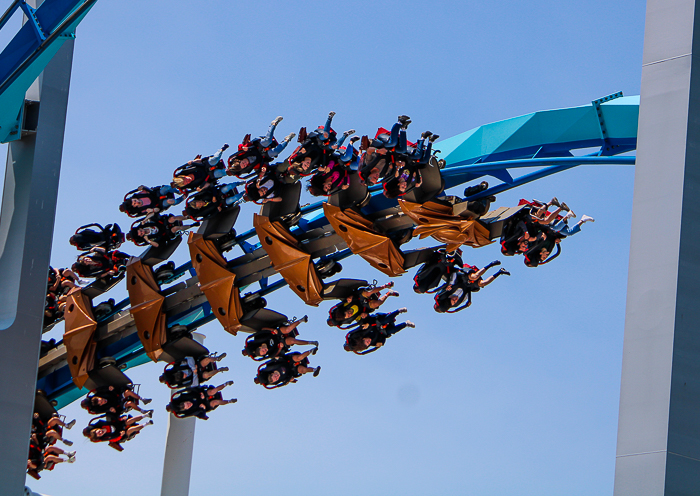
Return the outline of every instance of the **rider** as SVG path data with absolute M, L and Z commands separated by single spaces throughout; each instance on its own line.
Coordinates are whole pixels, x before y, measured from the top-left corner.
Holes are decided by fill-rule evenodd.
M 154 247 L 158 247 L 162 243 L 166 243 L 176 238 L 178 232 L 187 230 L 191 228 L 199 225 L 198 221 L 190 225 L 183 224 L 183 221 L 188 219 L 188 217 L 182 216 L 177 216 L 170 214 L 166 216 L 156 214 L 152 217 L 148 217 L 132 226 L 126 238 L 138 246 L 144 246 L 148 244 Z
M 96 246 L 101 246 L 108 250 L 112 250 L 117 248 L 124 242 L 125 238 L 118 224 L 108 224 L 105 228 L 98 224 L 91 224 L 79 227 L 74 234 L 69 240 L 70 244 L 74 246 L 81 251 L 87 251 Z M 96 227 L 97 230 L 91 229 Z
M 221 157 L 223 153 L 230 145 L 224 144 L 221 149 L 211 156 L 205 157 L 198 156 L 184 165 L 176 169 L 173 175 L 173 182 L 169 185 L 182 192 L 187 193 L 194 191 L 200 191 L 215 183 L 222 177 L 226 175 L 225 167 Z
M 331 308 L 327 322 L 329 326 L 335 326 L 339 327 L 343 325 L 351 324 L 367 316 L 382 305 L 389 296 L 399 296 L 399 293 L 395 291 L 389 291 L 383 295 L 379 295 L 383 289 L 391 288 L 395 285 L 392 281 L 381 286 L 375 287 L 364 287 L 356 289 L 347 297 L 342 301 Z
M 274 132 L 277 126 L 283 119 L 280 115 L 270 123 L 267 134 L 251 141 L 249 135 L 245 136 L 242 144 L 239 145 L 238 152 L 230 156 L 228 160 L 228 167 L 226 173 L 229 175 L 241 176 L 249 173 L 255 170 L 259 171 L 274 160 L 286 147 L 288 144 L 297 134 L 291 133 L 286 136 L 281 143 L 278 143 L 274 137 Z
M 313 345 L 317 348 L 319 344 L 318 341 L 307 341 L 295 339 L 299 334 L 296 327 L 302 322 L 308 322 L 308 316 L 305 316 L 301 319 L 276 328 L 263 327 L 261 330 L 253 334 L 246 339 L 245 346 L 242 352 L 243 356 L 248 356 L 255 360 L 262 360 L 268 358 L 274 358 L 288 352 L 291 346 L 296 345 Z
M 400 324 L 396 324 L 396 317 L 401 313 L 407 312 L 407 308 L 402 308 L 389 314 L 379 313 L 370 315 L 360 320 L 360 328 L 350 331 L 346 336 L 346 342 L 343 349 L 362 355 L 373 352 L 385 344 L 387 338 L 395 334 L 406 327 L 414 328 L 415 324 L 409 321 Z
M 110 413 L 119 415 L 133 409 L 145 414 L 151 410 L 145 410 L 139 407 L 139 401 L 143 402 L 144 405 L 148 404 L 153 400 L 144 398 L 133 391 L 133 386 L 129 387 L 123 387 L 110 385 L 99 387 L 89 393 L 85 399 L 81 401 L 80 406 L 91 414 L 96 415 Z
M 269 389 L 283 386 L 292 382 L 296 382 L 297 378 L 306 373 L 313 372 L 314 378 L 320 373 L 321 367 L 311 368 L 309 366 L 308 356 L 314 351 L 310 350 L 303 353 L 293 352 L 267 362 L 259 367 L 257 375 L 254 380 L 255 384 L 260 384 Z
M 453 272 L 447 284 L 436 294 L 434 308 L 436 312 L 442 313 L 446 312 L 451 313 L 457 312 L 471 305 L 471 293 L 478 291 L 492 282 L 501 275 L 511 275 L 508 271 L 502 268 L 495 274 L 483 281 L 482 277 L 489 268 L 500 265 L 501 261 L 493 261 L 482 269 L 478 269 L 476 266 L 464 265 L 467 270 L 461 269 Z M 466 298 L 467 303 L 460 307 Z
M 437 288 L 443 278 L 449 277 L 454 271 L 464 266 L 461 256 L 462 252 L 461 249 L 448 253 L 443 247 L 434 252 L 428 261 L 423 264 L 414 277 L 414 283 L 413 290 L 417 293 L 430 293 L 435 288 Z
M 226 207 L 236 205 L 244 201 L 244 192 L 238 192 L 236 187 L 245 183 L 241 182 L 237 182 L 218 187 L 215 186 L 202 191 L 189 198 L 185 208 L 182 213 L 191 219 L 202 220 L 210 217 L 221 211 Z
M 127 194 L 122 204 L 118 209 L 131 217 L 138 217 L 153 212 L 159 212 L 167 209 L 171 206 L 179 204 L 185 199 L 186 195 L 178 196 L 179 190 L 171 185 L 162 185 L 151 188 L 141 185 L 134 191 Z
M 176 417 L 182 418 L 195 416 L 206 421 L 209 417 L 205 414 L 215 409 L 219 406 L 237 402 L 238 399 L 224 400 L 221 393 L 224 388 L 233 384 L 233 381 L 229 381 L 217 387 L 198 386 L 186 388 L 182 390 L 175 392 L 171 398 L 171 402 L 166 406 L 166 410 L 170 412 Z
M 166 365 L 164 372 L 159 378 L 160 382 L 165 384 L 172 389 L 186 387 L 195 387 L 206 382 L 218 373 L 229 371 L 228 367 L 217 368 L 216 363 L 222 360 L 227 354 L 223 353 L 217 356 L 213 355 L 198 357 L 186 357 L 178 361 L 173 362 Z
M 89 252 L 81 254 L 71 268 L 73 272 L 77 274 L 81 277 L 92 278 L 107 278 L 118 274 L 122 270 L 130 256 L 128 254 L 115 250 L 109 252 L 99 247 L 94 247 Z

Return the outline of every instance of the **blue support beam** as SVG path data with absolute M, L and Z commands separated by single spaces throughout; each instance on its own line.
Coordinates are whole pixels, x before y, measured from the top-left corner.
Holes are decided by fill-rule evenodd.
M 47 0 L 36 10 L 26 4 L 25 0 L 16 0 L 0 19 L 0 30 L 18 9 L 22 9 L 28 20 L 0 53 L 0 142 L 14 141 L 21 138 L 21 115 L 26 91 L 61 47 L 66 40 L 74 38 L 75 29 L 97 0 Z
M 40 24 L 36 15 L 36 9 L 28 5 L 25 0 L 20 0 L 19 5 L 26 17 L 27 23 L 33 27 L 35 36 L 36 36 L 39 43 L 41 43 L 46 40 L 47 36 Z

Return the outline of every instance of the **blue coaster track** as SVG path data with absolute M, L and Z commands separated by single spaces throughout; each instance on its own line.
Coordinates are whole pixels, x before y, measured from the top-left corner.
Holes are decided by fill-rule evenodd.
M 635 149 L 639 101 L 639 97 L 624 97 L 618 93 L 583 106 L 538 112 L 482 126 L 437 143 L 435 147 L 441 150 L 438 156 L 446 162 L 441 172 L 447 189 L 489 176 L 501 181 L 471 198 L 496 194 L 580 165 L 633 165 L 635 156 L 619 156 Z M 74 386 L 66 364 L 39 376 L 38 387 L 46 392 L 49 398 L 56 400 L 59 408 L 75 400 L 84 394 Z M 149 361 L 135 333 L 98 350 L 98 357 L 112 356 L 122 368 L 127 369 Z M 191 331 L 216 319 L 205 300 L 179 313 L 168 314 L 168 325 L 186 325 Z M 302 208 L 303 217 L 293 231 L 301 233 L 329 225 L 322 211 L 323 201 Z M 370 188 L 372 199 L 362 211 L 367 214 L 395 206 L 397 202 L 382 195 L 381 185 Z M 255 229 L 236 236 L 236 244 L 246 255 L 260 249 L 260 244 L 251 242 L 256 235 Z M 254 294 L 265 295 L 285 286 L 286 282 L 281 278 L 271 282 L 264 276 L 259 282 L 260 287 Z M 114 311 L 103 319 L 102 324 L 128 308 L 130 302 L 126 299 L 116 305 Z M 173 281 L 192 271 L 191 262 L 176 268 Z M 332 254 L 324 259 L 341 260 L 352 255 L 349 248 Z M 164 293 L 175 294 L 189 286 L 181 284 L 164 289 Z

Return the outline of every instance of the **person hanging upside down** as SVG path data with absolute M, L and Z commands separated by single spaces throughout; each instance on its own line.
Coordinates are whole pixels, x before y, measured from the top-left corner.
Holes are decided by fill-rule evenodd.
M 281 185 L 276 173 L 274 170 L 269 170 L 264 176 L 251 179 L 245 184 L 245 198 L 250 201 L 260 204 L 270 202 L 281 202 L 283 198 L 279 196 Z
M 407 308 L 402 308 L 389 314 L 377 313 L 364 318 L 359 322 L 360 328 L 350 331 L 346 336 L 346 342 L 343 348 L 347 351 L 362 355 L 374 352 L 385 344 L 387 338 L 395 334 L 406 327 L 414 328 L 416 326 L 410 320 L 400 324 L 396 324 L 396 317 L 401 313 L 407 312 Z
M 245 184 L 244 182 L 235 182 L 219 187 L 210 187 L 190 197 L 182 214 L 194 220 L 204 220 L 212 216 L 228 207 L 236 205 L 244 201 L 244 192 L 237 192 L 237 186 Z
M 118 209 L 131 217 L 139 217 L 150 213 L 163 211 L 174 205 L 180 204 L 186 197 L 186 195 L 179 195 L 180 191 L 171 185 L 162 185 L 151 188 L 141 185 L 135 190 L 127 193 L 122 204 Z
M 171 402 L 166 406 L 166 410 L 170 412 L 178 418 L 182 418 L 195 416 L 206 421 L 209 417 L 205 414 L 215 409 L 219 406 L 237 402 L 237 399 L 225 400 L 222 397 L 221 390 L 228 386 L 232 385 L 234 381 L 229 381 L 217 387 L 200 386 L 188 388 L 175 392 L 171 398 Z
M 139 402 L 143 402 L 144 405 L 148 404 L 153 400 L 143 398 L 133 391 L 131 387 L 110 386 L 99 387 L 89 393 L 85 399 L 81 401 L 80 406 L 91 414 L 97 415 L 109 413 L 119 415 L 127 412 L 132 409 L 138 411 L 143 414 L 147 414 L 150 410 L 145 410 L 139 407 Z
M 49 276 L 47 292 L 49 292 L 59 296 L 68 293 L 72 289 L 78 286 L 81 282 L 77 275 L 71 270 L 66 268 L 56 269 L 49 267 Z
M 130 255 L 116 250 L 108 252 L 99 247 L 95 247 L 88 252 L 80 255 L 76 263 L 71 267 L 72 271 L 81 277 L 92 278 L 107 278 L 119 274 L 125 267 Z
M 318 169 L 318 172 L 311 177 L 307 186 L 309 193 L 315 196 L 329 196 L 336 192 L 349 188 L 350 184 L 350 169 L 337 160 L 334 159 L 329 162 L 329 165 Z
M 38 480 L 42 477 L 38 474 L 43 470 L 53 470 L 56 464 L 61 463 L 74 463 L 76 451 L 66 451 L 56 446 L 51 446 L 42 450 L 33 439 L 30 443 L 28 460 L 27 465 L 27 474 Z M 62 454 L 67 458 L 60 458 Z
M 435 251 L 428 261 L 423 264 L 414 277 L 414 283 L 413 290 L 417 293 L 431 293 L 439 286 L 442 279 L 449 278 L 454 271 L 462 268 L 464 264 L 461 257 L 461 249 L 449 253 L 443 248 Z
M 74 246 L 81 251 L 88 251 L 95 247 L 102 247 L 108 250 L 113 250 L 119 247 L 124 242 L 125 237 L 118 224 L 108 224 L 105 228 L 98 224 L 91 224 L 79 227 L 74 234 L 69 240 L 70 244 Z M 96 230 L 91 228 L 98 228 Z
M 199 357 L 186 357 L 181 360 L 170 363 L 165 367 L 164 372 L 159 378 L 160 382 L 165 384 L 172 389 L 188 387 L 196 387 L 206 382 L 218 373 L 229 371 L 228 367 L 224 367 L 218 368 L 216 363 L 225 358 L 226 352 L 218 356 L 214 355 Z
M 363 136 L 361 147 L 364 152 L 359 162 L 358 172 L 362 181 L 368 186 L 376 184 L 388 178 L 394 177 L 396 173 L 396 162 L 400 160 L 407 161 L 414 155 L 409 154 L 406 130 L 411 121 L 408 116 L 400 115 L 397 123 L 393 125 L 391 131 L 381 128 L 377 132 L 374 139 L 370 141 L 367 136 Z
M 405 194 L 413 189 L 422 185 L 422 177 L 419 169 L 413 165 L 408 165 L 404 160 L 397 160 L 394 176 L 395 177 L 385 182 L 383 187 L 384 191 L 384 195 L 388 198 L 396 198 Z
M 494 261 L 482 269 L 473 266 L 465 265 L 465 270 L 458 270 L 452 273 L 447 284 L 436 294 L 434 308 L 438 313 L 454 313 L 464 309 L 471 305 L 471 293 L 476 292 L 488 285 L 501 275 L 511 275 L 508 271 L 502 268 L 495 274 L 484 280 L 482 277 L 489 268 L 500 265 L 500 261 Z M 463 306 L 459 306 L 466 300 L 467 300 Z
M 177 216 L 170 214 L 166 216 L 157 214 L 150 218 L 146 218 L 139 222 L 135 222 L 126 237 L 129 240 L 138 246 L 144 246 L 149 245 L 156 247 L 175 239 L 179 232 L 188 230 L 199 225 L 198 222 L 188 225 L 182 223 L 189 218 L 185 216 Z
M 63 423 L 56 423 L 52 425 L 47 425 L 46 430 L 43 436 L 45 440 L 47 445 L 52 445 L 59 441 L 63 443 L 68 446 L 72 446 L 73 442 L 63 437 Z
M 550 202 L 543 204 L 521 200 L 521 204 L 531 205 L 529 209 L 524 209 L 506 222 L 501 237 L 501 252 L 509 256 L 519 253 L 524 253 L 524 264 L 529 267 L 536 267 L 550 262 L 559 256 L 561 252 L 561 240 L 568 236 L 578 233 L 584 223 L 594 221 L 591 216 L 583 216 L 579 222 L 571 228 L 568 224 L 568 220 L 577 216 L 565 203 L 560 203 L 555 196 Z M 557 207 L 552 213 L 548 212 L 548 208 L 553 205 Z M 563 211 L 569 211 L 563 218 L 559 214 Z
M 230 145 L 225 144 L 214 155 L 202 158 L 201 155 L 190 161 L 186 164 L 176 169 L 173 175 L 173 180 L 170 186 L 184 193 L 188 193 L 194 191 L 200 191 L 215 183 L 222 177 L 226 175 L 225 167 L 221 157 L 223 153 Z
M 288 166 L 282 175 L 286 182 L 294 182 L 305 176 L 313 174 L 319 167 L 325 168 L 333 157 L 344 164 L 350 163 L 355 153 L 354 148 L 350 145 L 343 153 L 341 147 L 346 138 L 356 131 L 348 129 L 338 140 L 336 133 L 330 126 L 335 112 L 330 112 L 325 125 L 309 133 L 306 132 L 306 128 L 301 128 L 299 135 L 300 144 L 288 158 Z
M 345 325 L 351 324 L 367 316 L 382 305 L 390 296 L 399 296 L 399 293 L 395 291 L 389 291 L 383 295 L 380 294 L 383 289 L 392 288 L 394 285 L 393 281 L 388 283 L 374 288 L 371 287 L 359 288 L 354 291 L 340 303 L 332 307 L 329 312 L 328 325 L 339 327 Z
M 308 317 L 304 316 L 302 319 L 277 328 L 264 327 L 259 331 L 246 338 L 245 347 L 242 352 L 243 356 L 248 356 L 254 360 L 259 361 L 270 358 L 274 358 L 286 354 L 292 345 L 313 345 L 317 348 L 319 344 L 318 341 L 307 341 L 295 339 L 299 334 L 296 327 L 302 322 L 308 322 Z
M 278 143 L 274 137 L 274 132 L 277 126 L 284 118 L 280 116 L 272 121 L 265 136 L 262 136 L 251 141 L 250 135 L 246 135 L 236 154 L 231 155 L 228 160 L 228 167 L 226 173 L 240 177 L 257 170 L 260 174 L 264 173 L 261 169 L 266 167 L 270 163 L 285 149 L 288 144 L 297 134 L 291 133 L 286 136 L 281 143 Z
M 290 353 L 269 361 L 261 365 L 258 369 L 258 373 L 254 380 L 255 383 L 262 385 L 267 389 L 271 389 L 284 386 L 292 382 L 296 382 L 297 378 L 304 374 L 312 372 L 315 378 L 320 373 L 321 367 L 310 368 L 309 365 L 308 355 L 315 353 L 315 349 L 300 353 L 296 352 Z
M 145 426 L 153 424 L 152 419 L 143 424 L 137 424 L 141 420 L 152 417 L 152 410 L 148 414 L 134 417 L 124 415 L 117 417 L 108 415 L 95 418 L 91 420 L 89 425 L 83 431 L 83 435 L 88 438 L 91 442 L 108 442 L 110 446 L 121 452 L 123 449 L 120 443 L 133 439 Z

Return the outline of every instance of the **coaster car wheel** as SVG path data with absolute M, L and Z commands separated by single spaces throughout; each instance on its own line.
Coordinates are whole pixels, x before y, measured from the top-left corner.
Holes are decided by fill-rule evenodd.
M 242 310 L 244 314 L 256 310 L 261 309 L 266 307 L 267 303 L 266 299 L 255 294 L 251 294 L 241 299 Z
M 332 269 L 330 271 L 326 277 L 330 277 L 341 272 L 343 267 L 342 266 L 340 263 L 336 263 Z
M 217 240 L 218 250 L 221 252 L 227 251 L 234 247 L 237 243 L 236 238 L 236 232 L 233 228 L 230 233 L 223 236 Z
M 98 366 L 101 368 L 105 368 L 111 366 L 115 366 L 117 362 L 115 358 L 111 357 L 103 357 L 98 361 Z
M 299 208 L 296 212 L 289 214 L 283 216 L 279 218 L 279 221 L 286 225 L 286 226 L 291 228 L 298 223 L 302 216 L 300 209 Z
M 333 260 L 327 260 L 323 261 L 319 260 L 315 265 L 316 267 L 316 271 L 321 275 L 328 273 L 334 266 L 337 263 Z
M 110 299 L 97 305 L 93 310 L 93 314 L 96 320 L 100 320 L 107 316 L 114 310 L 115 300 L 110 298 Z
M 174 277 L 175 271 L 175 262 L 167 262 L 156 269 L 154 275 L 156 281 L 158 285 L 162 285 L 169 280 Z
M 168 329 L 169 340 L 173 341 L 182 337 L 189 336 L 190 333 L 186 326 L 182 325 L 176 325 Z
M 399 246 L 408 242 L 412 239 L 413 235 L 413 228 L 409 228 L 402 231 L 396 233 L 396 235 L 392 237 Z
M 319 276 L 322 280 L 330 277 L 342 271 L 342 265 L 334 260 L 329 260 L 319 264 L 315 267 Z

